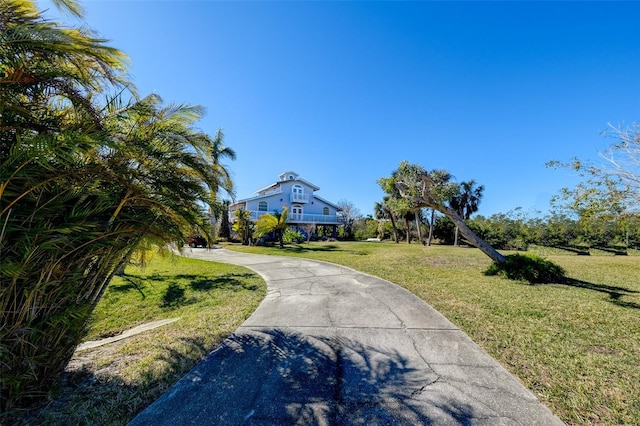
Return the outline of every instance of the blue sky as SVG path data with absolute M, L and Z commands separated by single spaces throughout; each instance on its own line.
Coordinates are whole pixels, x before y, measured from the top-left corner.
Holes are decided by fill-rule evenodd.
M 278 2 L 140 1 L 85 1 L 85 23 L 130 56 L 130 75 L 142 94 L 157 93 L 167 102 L 198 104 L 208 109 L 199 127 L 211 134 L 223 127 L 226 144 L 237 151 L 237 161 L 228 162 L 240 199 L 276 180 L 279 173 L 292 170 L 321 188 L 317 194 L 330 201 L 349 200 L 367 215 L 384 195 L 375 180 L 391 173 L 403 159 L 430 169 L 447 168 L 459 181 L 473 179 L 486 187 L 478 214 L 505 213 L 518 207 L 527 211 L 548 209 L 548 199 L 562 187 L 575 184 L 577 178 L 569 172 L 545 168 L 548 160 L 592 159 L 611 142 L 599 134 L 610 123 L 628 125 L 640 118 L 640 2 Z

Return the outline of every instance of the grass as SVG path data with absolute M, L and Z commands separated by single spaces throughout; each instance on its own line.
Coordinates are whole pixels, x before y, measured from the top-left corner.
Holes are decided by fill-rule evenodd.
M 86 340 L 94 340 L 118 334 L 137 325 L 161 319 L 180 318 L 176 322 L 151 330 L 127 339 L 91 350 L 77 351 L 64 375 L 60 389 L 45 408 L 17 415 L 7 423 L 0 418 L 0 424 L 43 425 L 66 424 L 123 425 L 162 394 L 168 387 L 180 378 L 239 326 L 255 309 L 266 293 L 265 283 L 259 276 L 244 268 L 216 263 L 178 257 L 164 258 L 156 255 L 145 269 L 127 267 L 124 277 L 114 279 L 94 312 Z
M 635 251 L 633 256 L 577 256 L 561 250 L 534 247 L 531 251 L 561 266 L 570 279 L 564 284 L 529 284 L 482 274 L 492 262 L 476 249 L 439 246 L 425 247 L 415 244 L 325 242 L 287 246 L 283 249 L 227 245 L 231 249 L 256 253 L 307 257 L 345 265 L 389 280 L 403 286 L 433 306 L 459 326 L 515 375 L 562 419 L 569 424 L 640 424 L 640 262 Z M 60 393 L 43 409 L 22 415 L 15 423 L 27 425 L 76 424 L 125 424 L 207 354 L 249 316 L 265 295 L 264 282 L 248 270 L 233 266 L 182 258 L 163 259 L 156 257 L 146 269 L 128 268 L 125 277 L 114 280 L 96 310 L 86 340 L 114 335 L 139 324 L 166 318 L 181 318 L 176 322 L 106 346 L 76 353 L 65 375 Z
M 257 253 L 306 257 L 340 264 L 387 279 L 406 288 L 433 306 L 457 325 L 516 376 L 562 419 L 569 424 L 640 424 L 640 275 L 640 263 L 637 256 L 578 256 L 563 251 L 532 247 L 532 252 L 561 266 L 569 279 L 563 284 L 530 284 L 482 274 L 491 264 L 490 260 L 476 249 L 439 246 L 426 247 L 416 244 L 319 242 L 278 248 L 229 245 L 234 250 Z

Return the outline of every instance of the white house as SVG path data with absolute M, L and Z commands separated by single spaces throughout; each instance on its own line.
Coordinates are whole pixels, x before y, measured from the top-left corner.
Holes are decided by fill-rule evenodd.
M 337 214 L 339 207 L 315 194 L 319 187 L 301 178 L 294 171 L 288 171 L 279 175 L 279 180 L 263 188 L 256 191 L 253 197 L 239 200 L 230 206 L 230 221 L 234 220 L 234 211 L 241 209 L 251 212 L 251 220 L 255 221 L 261 216 L 268 213 L 273 214 L 274 211 L 282 212 L 285 205 L 289 208 L 288 222 L 290 227 L 303 229 L 310 225 L 315 225 L 315 232 L 322 229 L 322 234 L 326 235 L 329 230 L 334 237 L 339 224 Z

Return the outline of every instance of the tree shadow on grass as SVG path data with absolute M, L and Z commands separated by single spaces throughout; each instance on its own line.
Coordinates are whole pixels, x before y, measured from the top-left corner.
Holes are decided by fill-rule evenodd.
M 566 285 L 572 287 L 590 290 L 609 295 L 608 301 L 618 306 L 626 308 L 636 309 L 640 309 L 640 304 L 638 303 L 621 300 L 624 296 L 628 296 L 640 293 L 639 291 L 629 289 L 624 287 L 607 285 L 605 284 L 596 284 L 576 279 L 566 277 L 562 282 L 556 284 Z
M 253 291 L 258 289 L 258 285 L 247 282 L 248 279 L 253 277 L 256 275 L 249 273 L 242 274 L 227 274 L 213 278 L 198 277 L 194 276 L 190 284 L 191 289 L 198 291 L 208 291 L 216 289 L 224 289 L 237 291 L 244 290 L 248 290 Z
M 301 244 L 297 244 L 295 245 L 286 245 L 280 250 L 284 252 L 296 253 L 313 252 L 325 252 L 336 251 L 338 248 L 338 246 L 334 244 L 329 244 L 321 246 L 314 245 L 314 246 L 307 245 Z
M 161 307 L 175 307 L 186 304 L 185 289 L 175 282 L 171 282 L 167 287 L 164 292 L 161 300 Z
M 497 407 L 488 408 L 492 403 L 490 397 L 480 403 L 467 393 L 450 386 L 429 368 L 416 368 L 417 364 L 396 351 L 364 344 L 352 339 L 319 335 L 309 336 L 283 329 L 248 329 L 244 328 L 229 338 L 156 402 L 132 421 L 131 425 L 172 424 L 186 418 L 199 423 L 240 425 L 247 424 L 329 424 L 333 425 L 440 424 L 470 424 L 476 419 L 500 421 Z
M 123 274 L 119 277 L 126 282 L 125 284 L 113 285 L 113 284 L 109 286 L 109 291 L 118 292 L 127 292 L 132 289 L 137 290 L 141 295 L 143 300 L 147 297 L 143 291 L 145 287 L 144 282 L 145 280 L 133 275 Z

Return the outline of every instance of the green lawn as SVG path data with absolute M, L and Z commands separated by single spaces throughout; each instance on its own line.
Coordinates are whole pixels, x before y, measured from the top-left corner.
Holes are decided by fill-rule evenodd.
M 433 306 L 457 325 L 522 381 L 565 422 L 572 424 L 640 424 L 640 260 L 638 256 L 577 256 L 554 250 L 540 249 L 536 252 L 565 268 L 571 281 L 567 284 L 550 284 L 530 285 L 482 275 L 491 261 L 476 249 L 441 246 L 426 247 L 414 244 L 319 242 L 284 248 L 250 247 L 227 245 L 231 249 L 248 252 L 306 257 L 337 263 L 390 280 L 406 288 Z
M 254 311 L 266 293 L 265 283 L 260 277 L 246 268 L 172 256 L 163 258 L 155 256 L 146 268 L 127 267 L 125 277 L 115 277 L 96 309 L 86 339 L 93 340 L 118 334 L 137 325 L 161 319 L 180 318 L 177 322 L 95 349 L 77 352 L 64 376 L 61 389 L 44 409 L 27 413 L 6 423 L 0 417 L 0 424 L 42 425 L 75 424 L 96 425 L 125 425 L 140 411 L 156 399 L 172 384 L 180 378 L 230 334 Z
M 548 249 L 536 251 L 565 268 L 572 281 L 568 284 L 530 285 L 482 275 L 491 261 L 476 249 L 439 246 L 427 247 L 414 244 L 318 242 L 283 249 L 226 245 L 231 249 L 249 252 L 306 257 L 342 264 L 389 280 L 405 287 L 429 303 L 459 326 L 520 379 L 563 420 L 570 424 L 640 424 L 640 257 L 578 256 Z M 139 411 L 154 400 L 242 323 L 264 297 L 265 282 L 245 268 L 190 259 L 155 257 L 147 269 L 128 268 L 126 278 L 115 278 L 95 312 L 86 340 L 112 335 L 142 323 L 165 318 L 181 318 L 177 322 L 101 348 L 77 353 L 66 374 L 61 393 L 44 409 L 21 417 L 18 424 L 125 424 Z

